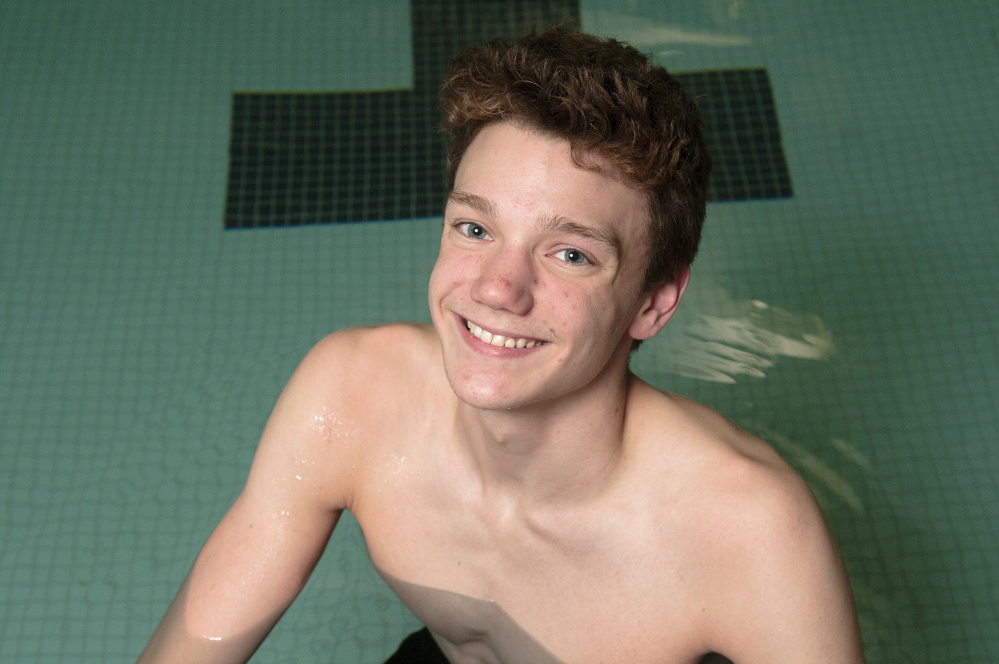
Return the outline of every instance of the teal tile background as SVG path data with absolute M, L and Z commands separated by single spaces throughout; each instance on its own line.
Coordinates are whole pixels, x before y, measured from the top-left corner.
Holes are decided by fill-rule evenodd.
M 222 232 L 232 92 L 382 90 L 413 85 L 409 13 L 407 2 L 92 2 L 8 0 L 0 12 L 0 662 L 128 662 L 136 658 L 200 546 L 239 490 L 264 421 L 282 385 L 311 344 L 333 328 L 402 319 L 427 320 L 424 286 L 435 256 L 440 219 Z M 999 352 L 994 259 L 999 253 L 995 71 L 999 71 L 999 8 L 993 2 L 849 2 L 708 0 L 700 3 L 582 2 L 583 28 L 634 42 L 674 71 L 766 66 L 772 83 L 794 190 L 793 199 L 712 205 L 689 296 L 663 337 L 643 346 L 633 368 L 652 383 L 708 403 L 774 444 L 804 475 L 822 502 L 851 572 L 870 662 L 985 663 L 999 662 Z M 378 662 L 416 623 L 369 568 L 357 527 L 346 517 L 311 582 L 253 661 Z

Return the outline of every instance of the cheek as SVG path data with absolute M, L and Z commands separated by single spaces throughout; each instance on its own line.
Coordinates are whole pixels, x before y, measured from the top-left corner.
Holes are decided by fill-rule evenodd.
M 451 290 L 461 282 L 464 275 L 470 274 L 472 268 L 470 259 L 459 256 L 442 249 L 436 262 L 430 277 L 430 294 L 442 294 Z
M 590 334 L 598 333 L 604 324 L 604 319 L 609 313 L 607 303 L 596 302 L 585 299 L 580 299 L 579 294 L 574 294 L 568 291 L 556 290 L 551 307 L 554 318 L 553 324 L 557 325 L 563 330 L 571 330 L 575 332 Z

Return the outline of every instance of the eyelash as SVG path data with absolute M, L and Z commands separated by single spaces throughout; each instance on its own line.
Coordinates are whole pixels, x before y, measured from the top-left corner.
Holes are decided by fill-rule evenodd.
M 488 231 L 480 224 L 474 222 L 464 221 L 460 221 L 453 224 L 460 234 L 470 239 L 482 239 L 489 236 Z M 571 261 L 566 258 L 558 259 L 568 265 L 594 265 L 593 260 L 584 252 L 578 248 L 571 247 L 555 251 L 552 255 L 557 256 L 564 253 L 573 252 L 579 256 L 582 260 L 575 262 Z M 474 228 L 480 229 L 483 235 L 479 236 L 473 236 L 470 231 Z
M 568 258 L 559 259 L 569 265 L 583 265 L 592 264 L 591 260 L 585 253 L 578 249 L 574 248 L 565 248 L 567 249 L 562 249 L 554 253 L 555 257 L 560 254 L 572 252 L 578 255 L 582 259 L 576 262 L 568 260 Z
M 455 227 L 462 235 L 471 239 L 482 239 L 483 236 L 488 236 L 488 232 L 482 225 L 472 222 L 463 221 L 455 224 Z M 483 234 L 482 236 L 474 236 L 469 233 L 470 229 L 474 227 L 481 230 Z

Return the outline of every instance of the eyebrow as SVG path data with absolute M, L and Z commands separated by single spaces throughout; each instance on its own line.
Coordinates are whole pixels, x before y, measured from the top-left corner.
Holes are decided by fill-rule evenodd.
M 448 201 L 469 207 L 487 216 L 491 217 L 495 217 L 495 208 L 489 200 L 481 196 L 460 190 L 452 190 L 448 195 Z
M 542 231 L 568 234 L 593 240 L 607 246 L 612 252 L 616 258 L 620 258 L 621 250 L 620 239 L 610 229 L 596 228 L 582 224 L 571 219 L 559 215 L 555 215 L 543 219 L 540 225 Z

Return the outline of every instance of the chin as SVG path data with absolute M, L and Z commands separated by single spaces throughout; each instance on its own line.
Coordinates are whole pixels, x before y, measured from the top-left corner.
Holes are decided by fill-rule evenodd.
M 524 390 L 522 385 L 514 384 L 505 384 L 492 376 L 467 376 L 455 375 L 450 371 L 445 371 L 453 392 L 461 402 L 476 409 L 497 411 L 514 409 L 526 405 L 532 401 L 531 396 Z
M 472 407 L 483 410 L 506 410 L 515 407 L 517 399 L 507 392 L 490 383 L 484 384 L 478 381 L 449 380 L 452 390 L 460 401 Z

